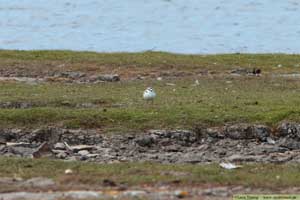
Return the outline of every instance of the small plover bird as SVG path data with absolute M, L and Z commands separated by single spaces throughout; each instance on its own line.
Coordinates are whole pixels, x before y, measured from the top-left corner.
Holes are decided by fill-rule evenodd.
M 153 104 L 153 101 L 156 96 L 156 94 L 154 90 L 152 89 L 154 88 L 149 87 L 144 91 L 143 96 L 143 98 L 148 101 L 152 101 Z

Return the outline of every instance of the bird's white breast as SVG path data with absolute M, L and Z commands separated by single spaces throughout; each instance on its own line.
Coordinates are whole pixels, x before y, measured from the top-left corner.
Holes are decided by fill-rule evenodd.
M 156 97 L 156 93 L 153 91 L 146 90 L 145 92 L 144 90 L 143 97 L 145 100 L 150 100 L 155 98 Z

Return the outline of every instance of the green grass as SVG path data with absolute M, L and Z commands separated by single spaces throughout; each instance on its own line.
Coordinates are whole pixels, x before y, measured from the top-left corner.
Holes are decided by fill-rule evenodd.
M 16 70 L 24 72 L 24 69 L 36 69 L 39 71 L 50 71 L 70 69 L 81 71 L 100 71 L 106 68 L 111 71 L 118 71 L 120 72 L 133 69 L 141 72 L 156 69 L 162 69 L 188 71 L 198 69 L 223 70 L 228 70 L 240 67 L 244 67 L 248 68 L 257 67 L 261 68 L 265 71 L 273 70 L 274 71 L 299 71 L 300 63 L 300 55 L 272 54 L 230 54 L 208 55 L 187 55 L 162 52 L 154 52 L 150 51 L 137 53 L 127 53 L 123 52 L 117 53 L 73 52 L 75 51 L 24 51 L 2 50 L 0 52 L 1 68 Z M 278 65 L 282 65 L 282 67 L 278 69 Z
M 250 78 L 219 78 L 215 79 L 205 78 L 199 79 L 200 85 L 194 86 L 194 79 L 184 79 L 165 81 L 134 81 L 118 83 L 106 83 L 93 85 L 43 84 L 34 86 L 25 84 L 5 83 L 0 84 L 0 102 L 27 102 L 36 106 L 28 109 L 0 109 L 0 126 L 27 126 L 56 125 L 75 128 L 81 127 L 90 128 L 102 128 L 106 130 L 124 131 L 131 130 L 141 130 L 155 128 L 191 128 L 196 125 L 221 125 L 225 123 L 237 123 L 241 122 L 264 123 L 272 126 L 285 119 L 299 121 L 300 111 L 299 105 L 300 101 L 300 93 L 298 87 L 300 80 L 294 79 L 273 78 L 269 77 L 261 78 L 254 77 Z M 142 91 L 148 85 L 152 85 L 159 94 L 153 105 L 149 104 L 142 99 Z M 95 108 L 84 108 L 79 106 L 83 103 L 94 103 Z M 169 82 L 173 82 L 176 86 L 168 86 Z
M 296 79 L 275 77 L 274 74 L 281 73 L 299 72 L 300 55 L 270 54 L 235 54 L 213 55 L 184 55 L 161 52 L 121 53 L 104 53 L 61 51 L 16 51 L 0 50 L 1 73 L 11 73 L 15 75 L 21 75 L 43 76 L 50 72 L 71 70 L 88 72 L 92 74 L 103 73 L 119 73 L 126 79 L 116 83 L 88 84 L 83 85 L 75 84 L 44 84 L 32 85 L 0 82 L 0 103 L 8 102 L 17 103 L 24 102 L 33 104 L 34 108 L 24 109 L 0 109 L 0 126 L 5 127 L 12 126 L 25 126 L 32 127 L 52 125 L 58 125 L 68 127 L 102 128 L 108 131 L 136 131 L 153 128 L 189 128 L 202 124 L 210 126 L 241 122 L 264 123 L 272 126 L 285 119 L 300 121 L 300 101 L 299 84 L 300 80 Z M 263 69 L 263 77 L 238 77 L 230 76 L 226 73 L 215 76 L 196 76 L 204 69 L 227 72 L 238 67 L 259 67 Z M 137 74 L 144 75 L 154 73 L 159 74 L 163 72 L 189 72 L 190 76 L 180 76 L 176 78 L 163 77 L 162 82 L 155 79 L 133 80 L 127 78 L 136 78 Z M 142 91 L 148 86 L 153 86 L 159 95 L 153 105 L 149 105 L 141 99 Z M 81 105 L 85 103 L 92 103 L 95 108 L 85 108 Z M 192 86 L 197 78 L 200 84 L 196 86 Z M 175 86 L 167 85 L 172 82 Z M 282 67 L 278 68 L 279 63 Z
M 75 162 L 69 162 L 54 160 L 37 160 L 14 158 L 6 158 L 2 157 L 0 160 L 0 177 L 20 177 L 26 179 L 34 177 L 47 177 L 52 178 L 57 182 L 63 184 L 68 184 L 71 179 L 73 185 L 87 184 L 95 186 L 100 185 L 104 179 L 109 179 L 114 181 L 118 184 L 124 184 L 130 186 L 134 186 L 142 184 L 172 183 L 176 180 L 181 185 L 185 185 L 189 184 L 196 185 L 203 185 L 207 184 L 218 185 L 241 185 L 249 187 L 278 188 L 299 186 L 300 182 L 300 166 L 292 164 L 281 165 L 267 164 L 248 164 L 239 169 L 231 170 L 225 170 L 215 164 L 203 165 L 193 165 L 189 164 L 175 165 L 168 165 L 153 163 L 129 163 L 107 164 L 102 164 Z M 71 175 L 65 175 L 64 172 L 67 169 L 72 169 L 74 173 Z

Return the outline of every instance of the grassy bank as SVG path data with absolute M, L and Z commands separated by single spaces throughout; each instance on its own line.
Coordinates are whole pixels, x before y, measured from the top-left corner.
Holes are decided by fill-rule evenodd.
M 227 170 L 220 168 L 217 164 L 203 165 L 168 165 L 149 163 L 129 163 L 107 164 L 99 164 L 75 162 L 69 162 L 53 160 L 39 160 L 8 158 L 0 158 L 0 177 L 20 177 L 26 179 L 34 177 L 47 177 L 52 178 L 57 182 L 63 185 L 68 185 L 72 179 L 72 185 L 90 185 L 91 188 L 96 188 L 101 185 L 104 179 L 108 179 L 114 181 L 117 185 L 121 184 L 131 186 L 135 186 L 144 184 L 155 185 L 159 183 L 186 185 L 204 185 L 208 184 L 215 185 L 241 185 L 249 187 L 274 188 L 293 187 L 299 186 L 300 182 L 299 175 L 300 166 L 291 164 L 287 165 L 260 164 L 252 165 L 244 165 L 241 169 Z M 65 169 L 71 169 L 75 173 L 68 175 L 64 174 Z
M 296 121 L 300 120 L 300 99 L 299 86 L 300 80 L 296 78 L 287 78 L 279 77 L 278 73 L 299 72 L 300 55 L 268 54 L 256 54 L 200 55 L 183 55 L 160 52 L 126 53 L 105 53 L 58 51 L 9 51 L 1 50 L 0 55 L 0 74 L 16 76 L 43 76 L 60 71 L 81 71 L 92 74 L 115 73 L 121 74 L 122 82 L 91 84 L 66 84 L 50 83 L 31 85 L 4 81 L 0 82 L 0 105 L 10 101 L 11 105 L 23 103 L 31 105 L 26 109 L 18 109 L 18 105 L 7 108 L 3 105 L 0 111 L 0 126 L 5 127 L 23 126 L 30 127 L 53 125 L 75 128 L 101 128 L 108 131 L 137 131 L 154 128 L 189 128 L 201 124 L 209 126 L 243 122 L 262 123 L 274 126 L 279 122 L 286 119 Z M 228 71 L 240 67 L 250 68 L 257 67 L 264 69 L 262 77 L 235 76 L 229 75 Z M 142 99 L 142 91 L 148 86 L 152 86 L 159 95 L 152 106 L 148 104 Z M 176 78 L 164 77 L 162 81 L 157 81 L 156 77 L 165 73 L 177 74 Z M 217 71 L 224 73 L 216 76 L 211 74 L 199 75 L 202 70 Z M 137 75 L 146 76 L 150 74 L 155 75 L 142 80 L 136 80 Z M 182 71 L 189 75 L 178 76 Z M 198 85 L 194 85 L 196 80 L 200 81 Z
M 107 83 L 90 85 L 64 84 L 51 84 L 31 85 L 11 83 L 0 83 L 0 103 L 10 102 L 15 105 L 21 102 L 33 105 L 30 109 L 0 109 L 0 126 L 24 126 L 59 125 L 74 128 L 78 127 L 112 129 L 120 131 L 133 130 L 141 130 L 151 128 L 189 128 L 201 124 L 209 126 L 243 122 L 262 123 L 274 125 L 283 120 L 287 119 L 299 121 L 300 111 L 299 105 L 300 101 L 299 80 L 293 79 L 273 78 L 245 77 L 243 78 L 220 78 L 216 79 L 204 78 L 199 79 L 199 85 L 194 86 L 194 79 L 182 79 L 167 81 L 136 81 L 116 83 Z M 142 92 L 147 85 L 152 85 L 159 94 L 153 105 L 149 104 L 142 99 Z M 85 105 L 91 105 L 87 109 Z
M 257 67 L 261 68 L 264 72 L 269 71 L 277 72 L 290 71 L 299 71 L 300 63 L 300 55 L 270 54 L 233 54 L 211 55 L 190 55 L 174 54 L 162 52 L 121 53 L 104 53 L 84 52 L 62 51 L 18 51 L 0 50 L 0 58 L 1 64 L 0 69 L 9 71 L 18 72 L 18 74 L 28 74 L 34 76 L 43 73 L 68 70 L 94 73 L 99 72 L 117 72 L 124 78 L 139 74 L 144 74 L 155 73 L 158 69 L 161 73 L 166 72 L 176 72 L 180 71 L 187 72 L 194 72 L 198 70 L 209 70 L 218 71 L 231 70 L 238 67 L 243 67 L 250 68 Z

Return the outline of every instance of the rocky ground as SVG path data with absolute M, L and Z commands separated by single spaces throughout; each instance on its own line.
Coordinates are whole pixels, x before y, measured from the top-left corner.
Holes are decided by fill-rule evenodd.
M 288 122 L 284 122 L 274 129 L 263 125 L 239 124 L 208 128 L 200 127 L 193 130 L 153 130 L 140 134 L 118 134 L 105 135 L 99 130 L 74 130 L 49 127 L 42 129 L 31 130 L 13 129 L 1 130 L 0 139 L 0 154 L 4 156 L 11 156 L 36 158 L 48 157 L 67 160 L 89 161 L 103 163 L 111 163 L 132 161 L 142 162 L 147 161 L 163 163 L 191 163 L 196 164 L 228 162 L 242 164 L 252 162 L 277 163 L 300 162 L 300 124 Z M 147 186 L 125 187 L 117 184 L 107 179 L 103 187 L 96 190 L 73 186 L 61 185 L 48 178 L 38 177 L 29 179 L 1 177 L 0 182 L 1 191 L 0 200 L 41 199 L 49 200 L 56 199 L 179 199 L 231 199 L 234 194 L 259 194 L 300 193 L 300 188 L 280 189 L 261 189 L 242 186 L 226 186 L 210 185 L 185 187 L 167 184 L 159 184 L 155 186 Z M 65 171 L 67 175 L 73 171 Z
M 13 180 L 5 179 L 7 180 L 0 179 L 0 184 L 5 183 L 9 184 L 13 183 L 19 187 L 28 191 L 26 192 L 17 192 L 1 193 L 0 198 L 4 200 L 58 200 L 56 199 L 66 200 L 89 199 L 87 200 L 112 199 L 137 199 L 158 200 L 181 199 L 188 199 L 195 200 L 199 199 L 208 200 L 231 200 L 234 195 L 239 194 L 291 194 L 300 193 L 300 188 L 278 189 L 255 189 L 248 187 L 237 186 L 229 187 L 220 186 L 192 187 L 179 187 L 169 186 L 143 187 L 138 187 L 129 189 L 119 188 L 102 188 L 98 190 L 83 190 L 61 191 L 46 192 L 49 188 L 53 189 L 60 186 L 56 184 L 50 179 L 42 178 L 38 177 L 24 181 L 20 180 Z M 29 189 L 35 187 L 35 190 Z
M 147 161 L 163 163 L 204 163 L 228 161 L 229 162 L 258 162 L 275 163 L 300 162 L 300 124 L 294 123 L 284 122 L 275 129 L 262 125 L 241 124 L 231 125 L 220 127 L 204 128 L 200 127 L 193 130 L 151 130 L 145 133 L 133 134 L 101 134 L 100 130 L 93 129 L 89 130 L 74 130 L 50 127 L 42 129 L 30 130 L 15 129 L 1 130 L 0 139 L 1 143 L 0 148 L 0 154 L 4 156 L 13 156 L 38 158 L 43 157 L 51 157 L 59 159 L 71 160 L 90 161 L 102 163 L 106 163 L 132 161 L 142 162 Z

